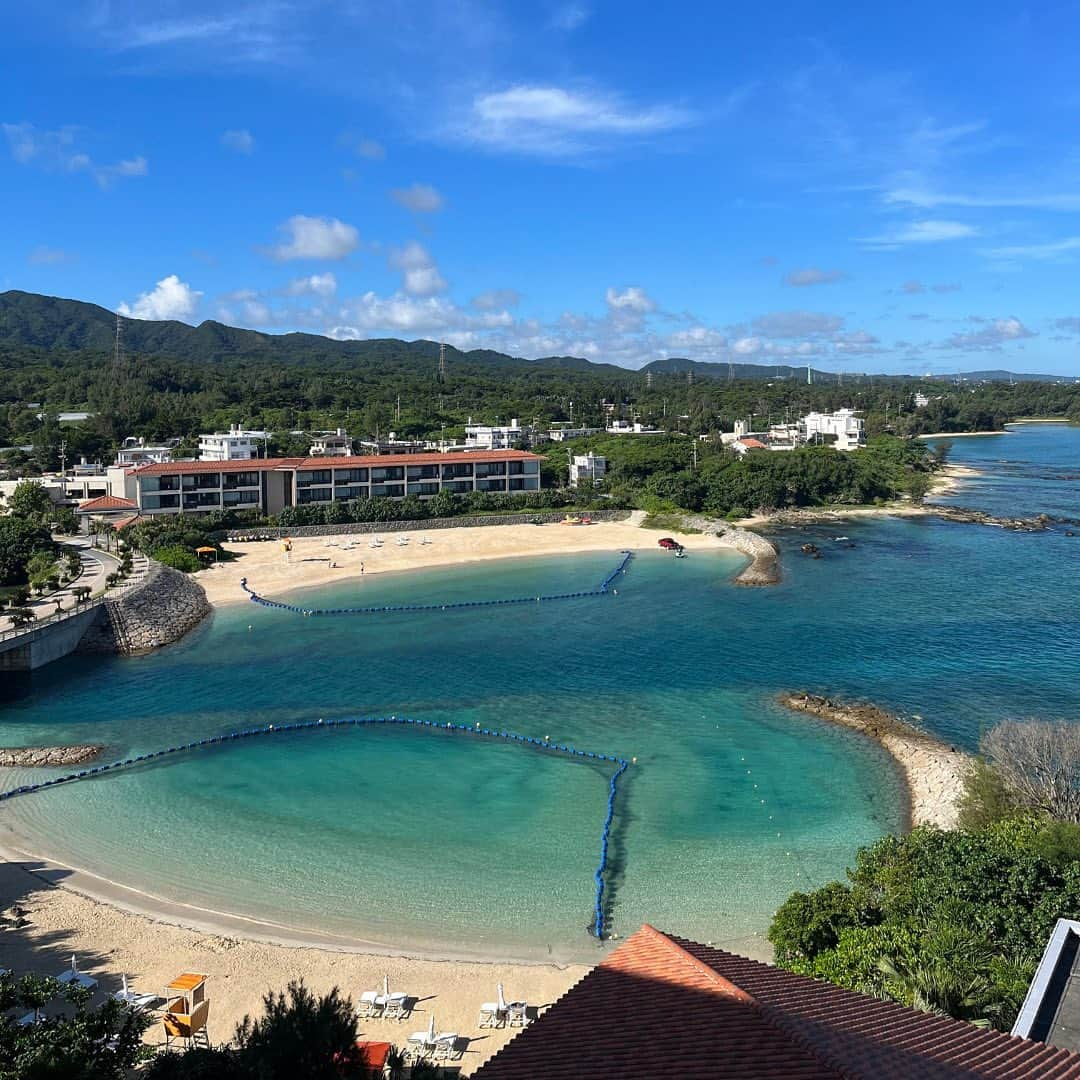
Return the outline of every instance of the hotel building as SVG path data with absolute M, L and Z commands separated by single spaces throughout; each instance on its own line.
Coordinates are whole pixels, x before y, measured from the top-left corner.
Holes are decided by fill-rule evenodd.
M 377 497 L 400 499 L 409 494 L 426 500 L 444 490 L 458 495 L 476 491 L 502 493 L 530 492 L 540 490 L 540 457 L 524 451 L 506 450 L 461 454 L 428 454 L 262 459 L 233 462 L 185 461 L 148 465 L 128 473 L 127 495 L 138 503 L 139 512 L 148 515 L 244 509 L 275 515 L 288 506 Z

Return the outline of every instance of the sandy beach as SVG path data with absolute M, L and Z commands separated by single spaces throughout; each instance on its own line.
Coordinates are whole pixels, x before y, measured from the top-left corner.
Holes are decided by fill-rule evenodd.
M 141 917 L 49 883 L 57 872 L 43 874 L 29 868 L 39 863 L 0 861 L 0 964 L 17 973 L 60 974 L 76 954 L 80 968 L 100 979 L 97 1001 L 120 987 L 123 973 L 139 992 L 157 993 L 180 972 L 191 971 L 207 974 L 211 1008 L 208 1032 L 214 1045 L 231 1040 L 234 1026 L 247 1013 L 260 1013 L 262 995 L 300 977 L 317 993 L 337 985 L 356 1000 L 364 990 L 381 989 L 384 974 L 389 976 L 391 990 L 401 990 L 418 999 L 412 1017 L 403 1021 L 362 1021 L 360 1037 L 404 1044 L 410 1032 L 426 1029 L 433 1014 L 439 1031 L 453 1031 L 470 1041 L 461 1064 L 465 1076 L 505 1044 L 515 1031 L 477 1029 L 479 1004 L 495 999 L 497 982 L 503 982 L 507 997 L 542 1007 L 554 1001 L 588 971 L 585 966 L 521 965 L 413 959 L 307 947 L 290 947 L 193 930 Z M 161 1042 L 160 1024 L 149 1032 L 147 1042 Z
M 556 524 L 468 527 L 414 532 L 381 534 L 382 546 L 373 549 L 371 534 L 294 538 L 287 563 L 281 542 L 225 543 L 224 547 L 238 558 L 215 565 L 195 575 L 214 607 L 244 602 L 248 599 L 239 582 L 246 577 L 249 587 L 261 595 L 274 597 L 294 589 L 357 579 L 369 575 L 517 557 L 628 550 L 655 550 L 660 532 L 639 527 L 644 514 L 636 511 L 629 520 L 578 526 Z M 723 536 L 689 535 L 678 538 L 690 553 L 738 549 Z M 408 537 L 408 544 L 398 545 L 398 537 Z

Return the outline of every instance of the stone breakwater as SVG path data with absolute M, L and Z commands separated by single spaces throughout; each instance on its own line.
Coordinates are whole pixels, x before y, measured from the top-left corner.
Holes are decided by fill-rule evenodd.
M 0 748 L 0 767 L 39 767 L 75 765 L 94 759 L 104 748 L 99 745 L 74 745 L 72 746 L 8 748 Z
M 736 584 L 750 586 L 764 586 L 776 584 L 780 579 L 780 567 L 777 549 L 769 540 L 750 530 L 730 525 L 725 522 L 701 516 L 685 516 L 682 521 L 686 527 L 706 534 L 724 538 L 730 545 L 751 558 L 751 563 L 738 574 L 734 580 Z
M 964 779 L 973 761 L 968 755 L 949 746 L 886 711 L 871 705 L 835 701 L 827 697 L 803 693 L 785 693 L 778 699 L 786 707 L 859 732 L 879 742 L 895 759 L 905 779 L 909 795 L 909 822 L 911 827 L 924 826 L 952 829 L 958 827 L 959 801 L 964 789 Z
M 112 597 L 103 605 L 97 622 L 85 634 L 79 645 L 79 652 L 138 654 L 175 642 L 196 626 L 212 610 L 202 586 L 181 572 L 151 561 L 150 568 L 142 581 L 117 596 Z

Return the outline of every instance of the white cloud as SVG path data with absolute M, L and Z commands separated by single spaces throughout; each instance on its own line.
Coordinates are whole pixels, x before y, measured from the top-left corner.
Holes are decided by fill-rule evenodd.
M 569 32 L 576 30 L 587 21 L 591 13 L 588 8 L 576 3 L 566 3 L 561 5 L 553 12 L 549 25 L 554 29 Z
M 73 261 L 73 255 L 63 250 L 50 248 L 46 246 L 38 246 L 29 254 L 28 261 L 34 265 L 53 265 Z
M 443 210 L 445 203 L 443 196 L 431 185 L 415 183 L 408 188 L 392 189 L 390 193 L 395 202 L 407 209 L 417 213 L 433 213 Z
M 1071 237 L 1058 241 L 1040 244 L 1010 246 L 988 249 L 983 253 L 990 257 L 1001 259 L 1030 258 L 1039 260 L 1056 258 L 1074 251 L 1080 250 L 1080 237 Z
M 255 140 L 251 132 L 245 129 L 226 130 L 220 137 L 221 144 L 228 149 L 249 156 L 255 149 Z
M 298 278 L 291 281 L 286 288 L 286 295 L 293 296 L 318 296 L 326 298 L 335 295 L 337 288 L 337 281 L 332 271 Z
M 916 295 L 925 292 L 926 286 L 920 281 L 912 279 L 905 282 L 901 287 L 902 292 L 909 295 Z
M 471 304 L 474 308 L 483 311 L 499 310 L 511 307 L 515 307 L 521 302 L 521 294 L 514 289 L 496 289 L 487 291 L 476 296 L 472 299 Z
M 941 349 L 999 349 L 1005 344 L 1037 336 L 1034 332 L 1029 329 L 1016 317 L 1008 317 L 989 320 L 974 316 L 972 321 L 981 324 L 981 329 L 965 334 L 955 334 L 940 345 Z
M 30 123 L 11 124 L 5 123 L 0 125 L 7 139 L 13 159 L 20 165 L 34 165 L 51 172 L 84 173 L 92 176 L 102 189 L 107 189 L 115 179 L 147 175 L 148 161 L 141 156 L 109 164 L 96 163 L 88 154 L 75 148 L 78 129 L 69 126 L 50 131 L 40 131 Z
M 889 190 L 884 194 L 884 201 L 891 204 L 909 205 L 923 209 L 933 209 L 943 206 L 951 206 L 973 208 L 1004 208 L 1073 211 L 1080 210 L 1080 194 L 1063 192 L 1046 194 L 971 195 L 960 193 L 948 193 L 908 187 Z
M 872 247 L 883 248 L 892 248 L 912 244 L 934 243 L 969 238 L 978 235 L 979 230 L 973 226 L 960 222 L 945 220 L 924 220 L 903 225 L 880 235 L 862 238 L 860 242 Z
M 464 116 L 448 130 L 447 134 L 491 149 L 521 153 L 558 156 L 590 150 L 611 139 L 629 139 L 656 136 L 692 124 L 696 118 L 687 108 L 673 105 L 635 105 L 610 92 L 594 89 L 566 89 L 558 86 L 522 84 L 503 90 L 476 95 Z
M 362 139 L 355 145 L 355 152 L 358 156 L 367 160 L 378 161 L 384 160 L 386 156 L 386 150 L 380 143 L 375 140 L 369 139 Z
M 655 311 L 657 306 L 655 302 L 642 288 L 634 286 L 626 288 L 621 293 L 610 287 L 606 290 L 605 298 L 608 307 L 612 309 L 629 311 L 640 314 L 645 314 Z
M 790 286 L 799 287 L 805 287 L 833 283 L 844 280 L 847 276 L 844 272 L 837 270 L 827 270 L 814 267 L 795 270 L 785 276 L 784 283 Z
M 401 248 L 392 250 L 389 257 L 390 266 L 403 272 L 403 290 L 412 296 L 429 297 L 446 290 L 447 282 L 442 278 L 434 261 L 426 248 L 414 241 Z
M 277 261 L 286 261 L 296 259 L 319 259 L 336 261 L 344 258 L 358 247 L 359 237 L 356 228 L 335 218 L 325 218 L 295 215 L 280 226 L 279 230 L 287 239 L 270 249 L 268 254 Z
M 119 314 L 132 318 L 150 320 L 175 320 L 188 321 L 196 310 L 203 293 L 192 288 L 173 274 L 159 280 L 153 290 L 140 294 L 134 304 L 121 303 L 117 309 Z

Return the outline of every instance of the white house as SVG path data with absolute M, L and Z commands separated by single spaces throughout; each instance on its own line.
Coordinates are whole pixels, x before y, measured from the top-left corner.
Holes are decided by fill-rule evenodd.
M 803 442 L 812 444 L 817 443 L 827 443 L 833 445 L 835 449 L 845 451 L 853 450 L 865 446 L 866 440 L 863 419 L 857 417 L 852 409 L 840 409 L 833 413 L 809 413 L 799 421 L 800 433 Z
M 590 451 L 587 455 L 573 455 L 570 466 L 569 483 L 571 488 L 588 487 L 594 487 L 600 483 L 606 474 L 607 462 L 605 456 L 597 455 Z
M 258 444 L 268 438 L 268 432 L 243 430 L 239 425 L 232 425 L 228 433 L 201 434 L 199 438 L 199 460 L 214 461 L 251 460 L 258 458 Z
M 538 440 L 536 429 L 530 425 L 522 426 L 517 418 L 513 418 L 509 425 L 499 426 L 480 425 L 469 422 L 465 427 L 465 447 L 469 450 L 503 450 L 533 445 Z
M 351 438 L 344 429 L 339 428 L 332 432 L 323 432 L 315 434 L 309 450 L 309 457 L 342 457 L 351 456 L 353 452 L 353 443 Z
M 577 427 L 565 425 L 550 428 L 546 435 L 550 441 L 558 442 L 587 437 L 600 433 L 600 429 L 595 427 Z
M 610 421 L 605 432 L 610 435 L 641 435 L 646 436 L 667 434 L 663 430 L 651 427 L 636 421 L 617 420 Z
M 116 466 L 129 467 L 147 464 L 158 464 L 168 462 L 173 459 L 175 446 L 178 440 L 169 445 L 147 445 L 144 438 L 129 437 L 124 440 L 123 446 L 118 449 L 115 462 Z

